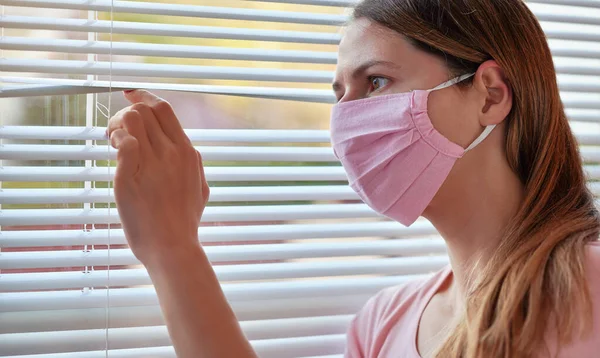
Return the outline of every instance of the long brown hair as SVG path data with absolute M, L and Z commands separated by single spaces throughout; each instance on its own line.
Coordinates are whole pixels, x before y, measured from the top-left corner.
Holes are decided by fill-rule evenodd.
M 535 17 L 522 0 L 364 0 L 354 9 L 354 18 L 366 18 L 404 35 L 417 47 L 446 59 L 450 71 L 456 75 L 475 71 L 482 62 L 492 59 L 502 68 L 513 92 L 513 108 L 506 121 L 506 154 L 509 165 L 520 179 L 525 189 L 525 198 L 517 214 L 505 231 L 501 244 L 491 259 L 481 270 L 481 279 L 470 291 L 464 316 L 437 353 L 437 357 L 492 358 L 524 358 L 538 356 L 545 347 L 544 339 L 550 325 L 562 346 L 584 335 L 592 323 L 590 318 L 591 302 L 584 269 L 585 244 L 598 239 L 600 228 L 599 217 L 591 194 L 587 187 L 577 143 L 570 129 L 560 97 L 552 56 L 544 33 Z

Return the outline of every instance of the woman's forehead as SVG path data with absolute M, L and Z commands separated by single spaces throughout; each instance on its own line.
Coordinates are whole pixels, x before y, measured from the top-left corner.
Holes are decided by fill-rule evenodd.
M 383 26 L 362 18 L 353 21 L 344 28 L 339 48 L 339 54 L 338 67 L 344 69 L 358 66 L 362 63 L 373 61 L 385 61 L 401 63 L 403 58 L 412 47 L 406 39 L 401 35 Z
M 362 18 L 353 21 L 346 26 L 342 31 L 342 37 L 339 48 L 340 55 L 344 56 L 347 54 L 355 55 L 374 51 L 382 54 L 389 53 L 389 54 L 398 53 L 393 49 L 401 50 L 409 44 L 403 36 L 392 30 L 367 19 Z
M 419 73 L 423 68 L 446 67 L 443 59 L 421 50 L 414 46 L 411 41 L 399 33 L 382 25 L 363 18 L 352 21 L 344 30 L 339 48 L 338 64 L 336 70 L 338 81 L 342 81 L 367 63 L 390 63 L 396 65 L 388 68 L 395 71 L 401 69 L 403 74 Z

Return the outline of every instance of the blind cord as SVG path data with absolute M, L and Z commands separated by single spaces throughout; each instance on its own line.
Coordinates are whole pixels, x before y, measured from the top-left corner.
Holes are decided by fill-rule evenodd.
M 107 266 L 106 311 L 105 309 L 106 314 L 105 349 L 105 357 L 109 358 L 109 338 L 110 316 L 110 282 L 111 248 L 111 224 L 109 219 L 107 227 L 107 239 L 108 243 L 107 248 L 107 257 L 108 259 Z M 112 58 L 113 46 L 113 37 L 114 19 L 113 15 L 114 5 L 114 0 L 111 0 L 110 14 L 109 53 L 109 81 L 108 96 L 107 121 L 110 120 L 112 105 L 112 72 L 113 62 Z M 108 217 L 111 218 L 111 208 L 110 193 L 112 185 L 112 180 L 109 180 L 107 185 L 108 203 Z M 107 167 L 109 178 L 110 179 L 111 170 L 110 153 L 110 143 L 107 147 Z

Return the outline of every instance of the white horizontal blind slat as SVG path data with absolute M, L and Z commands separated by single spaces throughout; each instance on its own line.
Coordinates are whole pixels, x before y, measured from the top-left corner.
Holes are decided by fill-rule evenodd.
M 246 1 L 256 1 L 276 3 L 290 4 L 305 5 L 326 6 L 337 7 L 351 7 L 356 4 L 360 0 L 243 0 Z
M 123 83 L 112 83 L 119 86 L 104 85 L 100 80 L 89 84 L 85 81 L 72 80 L 70 84 L 64 85 L 40 85 L 6 86 L 6 90 L 0 92 L 0 98 L 29 97 L 36 96 L 67 95 L 108 92 L 110 88 L 115 91 L 119 91 L 137 88 L 149 90 L 164 90 L 226 95 L 258 98 L 288 100 L 307 102 L 326 103 L 331 103 L 335 100 L 330 91 L 306 89 L 296 89 L 259 87 L 239 86 L 201 85 L 172 84 L 131 82 Z M 49 82 L 48 79 L 36 79 L 36 82 Z
M 296 162 L 337 162 L 332 149 L 324 147 L 248 147 L 241 146 L 231 147 L 220 147 L 209 146 L 205 147 L 196 147 L 205 161 L 273 161 Z M 114 148 L 106 146 L 58 145 L 17 145 L 7 144 L 1 149 L 0 156 L 4 159 L 39 160 L 101 160 L 109 158 L 115 161 L 117 152 Z
M 329 132 L 324 130 L 254 130 L 232 129 L 223 130 L 219 129 L 185 129 L 185 133 L 189 137 L 191 141 L 212 142 L 227 142 L 260 143 L 266 142 L 275 143 L 329 143 Z M 7 139 L 26 139 L 49 140 L 101 140 L 105 139 L 105 132 L 106 128 L 91 128 L 71 126 L 70 127 L 60 126 L 49 127 L 41 126 L 5 126 L 0 128 L 0 137 Z M 600 134 L 597 136 L 600 144 Z
M 169 36 L 217 39 L 271 41 L 311 44 L 324 44 L 337 45 L 340 40 L 340 35 L 336 33 L 326 33 L 291 31 L 261 30 L 255 29 L 199 26 L 191 25 L 163 24 L 112 21 L 98 20 L 91 22 L 87 20 L 60 18 L 50 18 L 6 15 L 0 17 L 0 26 L 7 28 L 89 32 L 105 33 L 124 34 L 157 36 Z
M 0 5 L 10 5 L 36 7 L 96 11 L 110 11 L 124 13 L 145 14 L 167 16 L 178 16 L 257 21 L 268 21 L 288 23 L 295 23 L 317 25 L 343 25 L 347 20 L 346 16 L 340 15 L 283 11 L 247 9 L 239 8 L 224 8 L 209 6 L 188 5 L 168 3 L 155 3 L 136 1 L 102 0 L 63 0 L 59 1 L 49 0 L 0 0 Z
M 582 25 L 563 23 L 542 22 L 540 23 L 547 37 L 551 39 L 585 41 L 596 42 L 600 37 L 600 27 L 589 25 Z
M 152 44 L 129 42 L 112 43 L 104 41 L 93 41 L 57 39 L 50 42 L 43 39 L 20 37 L 5 37 L 0 40 L 0 49 L 28 51 L 51 51 L 49 52 L 108 54 L 118 55 L 151 56 L 191 58 L 222 59 L 253 61 L 291 62 L 335 64 L 337 60 L 337 53 L 331 52 L 276 50 L 233 48 L 228 48 L 201 46 L 162 44 Z
M 80 61 L 48 60 L 22 60 L 0 59 L 0 71 L 7 72 L 26 72 L 105 75 L 124 76 L 180 78 L 207 79 L 242 80 L 297 82 L 330 83 L 333 77 L 331 72 L 327 71 L 307 70 L 287 70 L 252 68 L 239 68 L 178 65 L 123 63 L 90 62 Z
M 203 222 L 207 223 L 218 222 L 250 222 L 273 221 L 333 219 L 378 218 L 379 214 L 375 213 L 366 204 L 324 204 L 320 205 L 282 205 L 244 206 L 211 206 L 206 208 L 203 215 Z M 55 209 L 51 210 L 39 209 L 6 209 L 0 215 L 0 225 L 24 226 L 29 225 L 60 225 L 93 224 L 119 224 L 120 219 L 116 210 L 109 211 L 105 209 Z M 600 172 L 589 170 L 593 177 L 600 176 Z
M 571 109 L 567 108 L 566 111 L 567 117 L 573 122 L 581 122 L 598 123 L 598 119 L 599 117 L 600 111 L 591 109 Z
M 63 352 L 65 348 L 73 350 L 98 350 L 104 347 L 107 335 L 105 330 L 101 329 L 94 330 L 81 330 L 53 332 L 44 332 L 11 334 L 7 340 L 0 342 L 0 351 L 10 354 L 30 354 L 41 353 L 50 351 Z M 253 321 L 241 321 L 241 327 L 249 340 L 257 340 L 337 334 L 343 334 L 353 315 L 330 316 Z M 147 327 L 121 328 L 109 329 L 108 334 L 109 346 L 113 349 L 126 349 L 140 347 L 162 346 L 170 344 L 168 333 L 165 326 L 151 326 Z M 75 341 L 75 346 L 71 343 Z
M 342 167 L 207 167 L 205 171 L 207 180 L 213 182 L 219 181 L 232 182 L 240 181 L 244 182 L 253 181 L 346 181 L 347 179 Z M 62 181 L 66 182 L 93 181 L 108 181 L 114 178 L 114 167 L 109 174 L 107 168 L 96 167 L 92 168 L 78 167 L 48 167 L 44 168 L 34 167 L 5 167 L 0 169 L 0 180 L 7 181 Z
M 600 52 L 599 54 L 600 47 L 599 45 L 591 42 L 579 41 L 568 41 L 556 39 L 549 39 L 548 42 L 553 55 L 557 56 L 581 58 L 596 58 L 596 59 L 600 57 Z
M 366 293 L 358 295 L 348 295 L 342 300 L 337 296 L 322 296 L 282 299 L 247 301 L 232 302 L 232 308 L 240 321 L 248 321 L 312 317 L 354 314 L 369 299 L 369 295 Z M 51 310 L 0 312 L 0 334 L 10 334 L 24 332 L 45 332 L 71 330 L 82 330 L 106 328 L 106 312 L 103 308 Z M 109 328 L 116 328 L 165 325 L 158 305 L 144 306 L 112 307 L 109 313 Z
M 422 278 L 424 275 L 407 275 L 403 276 L 374 277 L 345 279 L 313 280 L 290 282 L 233 283 L 222 283 L 223 290 L 229 301 L 245 301 L 286 298 L 337 296 L 367 294 L 373 294 L 386 287 L 402 284 L 412 279 Z M 57 310 L 87 308 L 103 308 L 108 304 L 112 307 L 155 305 L 158 303 L 154 288 L 122 288 L 124 289 L 110 289 L 110 299 L 108 303 L 106 291 L 102 289 L 92 290 L 88 292 L 68 291 L 23 292 L 17 293 L 0 293 L 0 297 L 3 303 L 0 307 L 0 312 L 39 310 Z
M 216 187 L 211 190 L 209 202 L 244 202 L 277 201 L 318 201 L 341 200 L 359 200 L 358 196 L 348 185 L 337 185 L 335 186 L 275 186 L 253 187 Z M 3 195 L 0 199 L 0 204 L 44 204 L 79 203 L 101 203 L 114 202 L 114 193 L 112 189 L 108 191 L 104 189 L 3 189 Z
M 600 8 L 600 1 L 596 0 L 528 0 L 532 3 L 548 4 L 565 5 L 570 6 L 585 7 Z
M 309 337 L 285 338 L 279 339 L 255 341 L 251 342 L 257 353 L 262 357 L 285 358 L 305 357 L 308 355 L 325 355 L 339 353 L 343 352 L 344 347 L 345 335 L 339 334 L 337 335 L 328 335 Z M 175 358 L 176 356 L 172 347 L 153 347 L 151 348 L 143 348 L 116 350 L 110 350 L 107 355 L 112 358 L 157 357 L 168 357 Z M 61 358 L 73 358 L 77 357 L 96 358 L 94 357 L 102 358 L 106 357 L 106 351 L 91 351 L 83 353 L 69 353 L 46 355 L 20 355 L 21 358 L 27 357 L 46 358 L 52 357 Z
M 564 6 L 560 5 L 528 3 L 528 6 L 540 21 L 557 22 L 594 25 L 600 25 L 600 10 L 596 9 L 573 7 L 575 6 Z
M 11 84 L 16 83 L 29 84 L 15 88 L 10 88 L 0 92 L 0 98 L 46 95 L 93 93 L 105 92 L 111 89 L 118 91 L 126 89 L 141 88 L 151 90 L 165 90 L 214 94 L 218 94 L 276 99 L 291 100 L 308 102 L 331 103 L 335 102 L 335 98 L 330 90 L 298 88 L 281 88 L 245 86 L 211 85 L 199 85 L 176 83 L 164 83 L 111 81 L 81 80 L 76 80 L 49 78 L 32 78 L 12 76 L 2 76 L 0 80 Z M 300 132 L 306 131 L 296 130 Z
M 283 11 L 245 9 L 239 8 L 225 8 L 191 5 L 105 0 L 64 0 L 60 1 L 46 0 L 0 0 L 0 5 L 10 5 L 98 11 L 111 11 L 125 13 L 147 14 L 169 16 L 179 16 L 226 19 L 258 21 L 270 21 L 288 23 L 294 23 L 318 25 L 342 25 L 349 20 L 347 16 Z M 581 24 L 600 24 L 600 10 L 578 9 L 571 6 L 567 7 L 572 11 L 560 13 L 560 9 L 567 8 L 559 6 L 549 8 L 547 4 L 534 4 L 529 4 L 532 11 L 541 21 L 566 22 Z
M 436 271 L 448 264 L 448 258 L 444 255 L 430 256 L 425 259 L 421 257 L 412 257 L 365 259 L 346 261 L 282 263 L 263 264 L 221 265 L 215 267 L 215 271 L 220 281 L 242 281 L 265 280 L 362 275 L 408 275 L 425 274 L 432 271 Z M 98 270 L 90 272 L 24 273 L 7 275 L 0 279 L 0 292 L 10 292 L 40 290 L 75 289 L 83 287 L 109 287 L 147 285 L 151 284 L 150 278 L 144 269 L 130 269 L 126 270 L 117 270 L 111 273 L 109 278 L 107 272 Z M 411 251 L 401 252 L 404 256 L 409 255 Z M 388 255 L 394 255 L 393 251 Z
M 203 226 L 199 228 L 199 240 L 204 243 L 215 243 L 228 242 L 232 243 L 276 241 L 284 239 L 291 240 L 296 240 L 369 237 L 402 238 L 435 235 L 436 231 L 430 223 L 423 221 L 417 221 L 413 226 L 406 228 L 395 222 L 371 222 L 327 224 L 297 224 L 230 226 Z M 33 247 L 72 246 L 83 245 L 103 245 L 108 243 L 108 232 L 104 229 L 97 229 L 93 231 L 73 230 L 30 230 L 8 231 L 0 233 L 0 246 L 5 248 L 18 247 L 28 248 Z M 126 243 L 123 229 L 111 229 L 111 243 L 117 245 Z
M 407 239 L 401 240 L 330 243 L 272 244 L 209 246 L 204 248 L 208 257 L 213 263 L 223 263 L 245 261 L 287 260 L 306 258 L 362 256 L 372 255 L 377 256 L 409 256 L 437 254 L 446 254 L 446 249 L 444 243 L 438 239 Z M 67 250 L 63 251 L 40 251 L 10 252 L 4 253 L 0 259 L 0 269 L 12 268 L 17 269 L 63 267 L 106 266 L 110 261 L 110 265 L 136 265 L 140 264 L 129 249 L 110 249 L 110 255 L 107 250 L 97 250 L 90 251 Z

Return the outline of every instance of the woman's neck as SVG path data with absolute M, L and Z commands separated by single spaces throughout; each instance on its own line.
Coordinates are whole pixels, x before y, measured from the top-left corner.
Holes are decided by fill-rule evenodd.
M 516 174 L 509 167 L 504 153 L 482 151 L 469 153 L 471 157 L 463 162 L 457 161 L 456 166 L 476 164 L 476 170 L 464 171 L 477 174 L 463 177 L 448 178 L 448 186 L 444 185 L 428 209 L 425 215 L 434 225 L 446 242 L 453 273 L 453 278 L 448 291 L 456 298 L 457 304 L 463 306 L 468 291 L 472 284 L 478 280 L 478 267 L 487 263 L 499 245 L 504 231 L 510 221 L 516 214 L 523 200 L 523 186 Z

